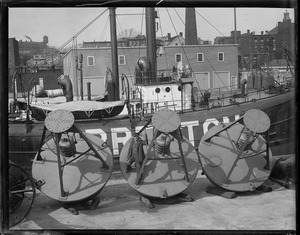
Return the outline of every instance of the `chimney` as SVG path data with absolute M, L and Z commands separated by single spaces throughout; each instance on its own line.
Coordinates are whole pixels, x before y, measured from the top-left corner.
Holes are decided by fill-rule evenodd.
M 197 45 L 197 30 L 196 21 L 195 8 L 191 7 L 187 7 L 185 13 L 185 44 L 188 45 Z
M 265 34 L 268 34 L 268 30 L 267 31 L 266 29 Z
M 261 31 L 261 35 L 265 34 L 264 33 L 264 31 Z
M 248 34 L 250 34 L 250 30 L 248 28 L 247 33 Z
M 167 36 L 169 42 L 171 39 L 171 33 L 168 33 Z
M 289 15 L 289 14 L 286 9 L 286 12 L 284 14 L 283 22 L 286 21 L 290 20 Z

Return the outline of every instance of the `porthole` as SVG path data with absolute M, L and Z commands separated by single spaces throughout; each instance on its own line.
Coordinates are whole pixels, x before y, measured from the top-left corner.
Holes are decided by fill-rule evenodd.
M 180 91 L 182 91 L 182 87 L 180 86 L 178 86 L 178 91 L 182 92 Z
M 155 91 L 156 93 L 160 93 L 160 88 L 156 88 Z
M 170 87 L 166 87 L 165 90 L 167 93 L 170 92 Z

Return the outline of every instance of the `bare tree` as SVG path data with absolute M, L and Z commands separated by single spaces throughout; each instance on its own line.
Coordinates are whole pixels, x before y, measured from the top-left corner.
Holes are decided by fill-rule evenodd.
M 125 38 L 135 38 L 138 34 L 135 30 L 134 28 L 129 28 L 131 29 L 126 29 L 118 34 L 118 39 Z

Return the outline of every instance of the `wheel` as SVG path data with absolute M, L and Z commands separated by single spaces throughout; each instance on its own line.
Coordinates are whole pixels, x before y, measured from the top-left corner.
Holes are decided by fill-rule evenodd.
M 20 167 L 11 162 L 9 164 L 9 215 L 10 213 L 9 220 L 9 226 L 11 227 L 16 225 L 22 221 L 26 217 L 30 210 L 33 204 L 35 197 L 36 192 L 34 183 L 33 179 L 29 176 L 27 172 Z

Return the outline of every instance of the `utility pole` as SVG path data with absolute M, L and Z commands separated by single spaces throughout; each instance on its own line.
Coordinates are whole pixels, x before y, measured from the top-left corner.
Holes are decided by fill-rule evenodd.
M 84 55 L 80 54 L 80 61 L 79 59 L 80 66 L 78 66 L 78 58 L 76 55 L 76 68 L 79 72 L 80 70 L 80 92 L 81 100 L 83 100 L 83 70 L 82 66 L 83 60 L 83 56 Z

